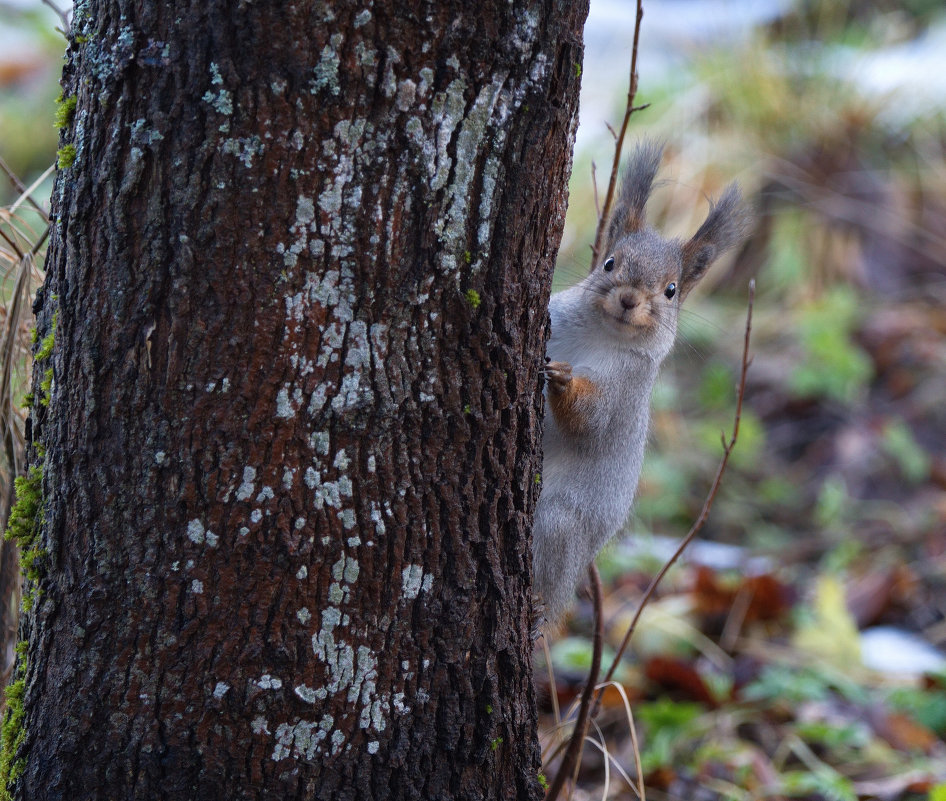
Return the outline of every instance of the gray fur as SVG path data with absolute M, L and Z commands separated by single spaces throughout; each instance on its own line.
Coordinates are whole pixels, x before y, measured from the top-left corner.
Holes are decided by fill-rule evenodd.
M 550 302 L 551 334 L 546 353 L 552 361 L 570 364 L 574 375 L 589 378 L 599 390 L 583 415 L 590 433 L 579 437 L 562 431 L 546 406 L 541 496 L 536 509 L 533 534 L 534 586 L 548 623 L 559 619 L 571 602 L 574 590 L 599 550 L 622 528 L 633 504 L 648 435 L 650 398 L 660 365 L 672 348 L 675 339 L 684 278 L 689 269 L 687 291 L 697 282 L 711 261 L 742 234 L 738 189 L 729 187 L 696 234 L 688 243 L 662 238 L 656 231 L 641 227 L 644 206 L 654 178 L 661 148 L 647 144 L 639 146 L 620 193 L 620 205 L 611 218 L 625 221 L 599 265 L 577 285 L 553 295 Z M 630 311 L 619 301 L 624 292 L 642 300 Z M 647 322 L 631 324 L 623 316 L 640 313 Z M 673 282 L 681 290 L 667 299 L 666 288 Z M 602 265 L 609 256 L 614 257 L 613 269 L 606 271 Z

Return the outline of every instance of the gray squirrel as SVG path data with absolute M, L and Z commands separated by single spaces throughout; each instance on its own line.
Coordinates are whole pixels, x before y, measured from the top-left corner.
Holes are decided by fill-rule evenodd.
M 729 184 L 691 240 L 666 239 L 645 224 L 645 208 L 662 155 L 662 146 L 648 142 L 639 144 L 625 172 L 619 196 L 609 220 L 602 255 L 587 277 L 571 288 L 554 294 L 550 301 L 551 335 L 547 346 L 546 401 L 542 487 L 535 514 L 533 534 L 534 588 L 547 625 L 553 625 L 570 605 L 576 585 L 597 553 L 624 525 L 634 500 L 648 435 L 650 398 L 660 365 L 674 345 L 680 305 L 713 261 L 741 239 L 746 221 L 737 184 Z

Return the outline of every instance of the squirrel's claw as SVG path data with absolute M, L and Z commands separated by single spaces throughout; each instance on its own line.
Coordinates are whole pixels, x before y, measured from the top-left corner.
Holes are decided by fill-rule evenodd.
M 544 366 L 543 371 L 548 382 L 552 388 L 559 390 L 563 389 L 573 380 L 572 371 L 572 366 L 567 362 L 550 361 Z

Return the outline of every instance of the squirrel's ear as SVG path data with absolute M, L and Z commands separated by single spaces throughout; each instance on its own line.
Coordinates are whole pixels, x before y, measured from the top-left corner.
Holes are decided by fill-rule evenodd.
M 725 251 L 739 242 L 745 234 L 748 222 L 748 216 L 741 203 L 741 194 L 737 184 L 732 182 L 724 191 L 722 195 L 716 203 L 712 203 L 708 216 L 691 239 L 682 246 L 681 301 L 702 277 L 712 262 Z
M 637 146 L 634 154 L 623 175 L 620 192 L 609 220 L 604 250 L 602 256 L 611 252 L 618 241 L 627 234 L 636 232 L 642 229 L 645 223 L 645 206 L 652 189 L 654 179 L 660 163 L 663 148 L 660 144 L 650 141 L 641 141 Z

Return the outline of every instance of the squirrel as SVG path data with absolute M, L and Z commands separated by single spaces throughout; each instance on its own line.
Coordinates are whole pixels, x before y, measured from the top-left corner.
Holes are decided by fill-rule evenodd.
M 577 285 L 552 295 L 549 308 L 551 327 L 544 371 L 546 380 L 542 486 L 534 517 L 533 540 L 534 590 L 548 628 L 559 620 L 571 602 L 577 583 L 598 552 L 624 525 L 635 496 L 649 428 L 650 398 L 660 365 L 673 347 L 681 304 L 718 256 L 741 240 L 746 221 L 737 184 L 731 183 L 711 207 L 705 220 L 690 240 L 666 239 L 645 224 L 645 208 L 664 149 L 653 142 L 640 142 L 624 174 L 620 192 L 608 224 L 601 259 Z

